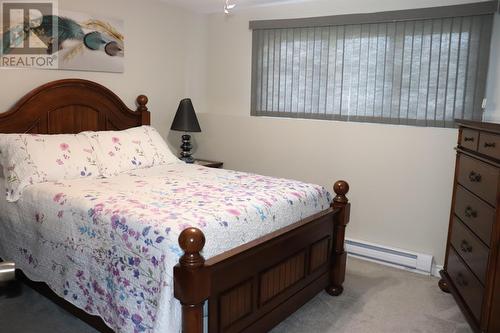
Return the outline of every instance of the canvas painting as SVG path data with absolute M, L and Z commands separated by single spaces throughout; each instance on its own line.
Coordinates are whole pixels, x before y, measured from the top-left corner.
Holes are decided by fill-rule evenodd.
M 29 67 L 68 70 L 111 72 L 119 73 L 124 72 L 125 39 L 123 33 L 123 21 L 118 19 L 106 18 L 78 12 L 58 10 L 57 15 L 41 15 L 29 18 L 30 34 L 15 31 L 27 26 L 23 17 L 19 17 L 20 23 L 16 25 L 11 23 L 8 30 L 3 33 L 2 60 L 2 67 Z M 23 45 L 30 45 L 29 52 L 37 51 L 38 57 L 28 57 L 20 51 L 28 49 Z
M 72 12 L 60 11 L 59 17 L 68 20 L 64 22 L 60 18 L 59 29 L 59 44 L 58 61 L 60 69 L 111 72 L 124 72 L 124 46 L 123 23 L 121 20 L 95 17 L 87 14 Z M 65 31 L 70 32 L 71 36 L 65 36 Z

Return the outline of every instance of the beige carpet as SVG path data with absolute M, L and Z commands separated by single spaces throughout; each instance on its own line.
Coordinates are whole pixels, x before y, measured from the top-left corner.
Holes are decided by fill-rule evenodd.
M 274 330 L 273 333 L 314 333 L 318 332 L 353 333 L 403 333 L 408 332 L 417 333 L 471 333 L 451 296 L 441 292 L 437 286 L 437 279 L 354 259 L 349 259 L 344 294 L 339 297 L 332 297 L 323 292 L 313 299 Z M 26 287 L 20 296 L 13 298 L 0 297 L 0 332 L 30 333 L 35 332 L 66 333 L 97 333 L 93 329 L 30 289 Z
M 319 332 L 356 333 L 472 333 L 451 295 L 441 292 L 437 285 L 439 279 L 376 264 L 349 257 L 347 274 L 344 293 L 339 297 L 332 297 L 323 292 L 274 329 L 272 333 L 284 332 L 289 333 Z

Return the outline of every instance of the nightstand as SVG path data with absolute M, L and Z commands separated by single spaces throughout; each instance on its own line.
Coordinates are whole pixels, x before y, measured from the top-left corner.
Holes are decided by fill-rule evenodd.
M 218 161 L 214 161 L 199 159 L 195 159 L 194 162 L 195 165 L 199 165 L 211 168 L 222 168 L 223 166 L 223 162 Z

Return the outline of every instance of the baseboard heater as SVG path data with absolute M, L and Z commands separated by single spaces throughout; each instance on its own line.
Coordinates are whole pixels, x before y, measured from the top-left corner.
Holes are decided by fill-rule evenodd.
M 433 255 L 422 254 L 394 248 L 391 248 L 363 241 L 350 239 L 346 239 L 346 250 L 349 255 L 363 259 L 376 262 L 387 265 L 414 271 L 423 274 L 433 274 Z

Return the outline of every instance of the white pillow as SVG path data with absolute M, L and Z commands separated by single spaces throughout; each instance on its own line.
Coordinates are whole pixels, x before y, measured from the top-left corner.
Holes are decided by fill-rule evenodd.
M 133 135 L 139 137 L 144 137 L 147 143 L 144 147 L 146 156 L 152 160 L 152 165 L 160 165 L 176 163 L 183 163 L 180 159 L 173 154 L 165 141 L 161 136 L 156 129 L 150 126 L 143 126 L 137 127 L 126 130 Z
M 75 135 L 71 134 L 57 135 L 13 134 L 0 134 L 0 163 L 3 169 L 7 200 L 13 202 L 20 198 L 25 187 L 33 184 L 64 179 L 72 179 L 84 177 L 90 177 L 94 178 L 99 176 L 99 171 L 97 167 L 94 151 L 88 139 L 83 135 Z
M 142 126 L 120 131 L 83 132 L 89 139 L 95 151 L 100 172 L 103 176 L 108 177 L 116 175 L 123 172 L 141 168 L 147 168 L 156 165 L 175 163 L 179 163 L 181 161 L 174 156 L 163 139 L 155 129 L 149 126 Z

